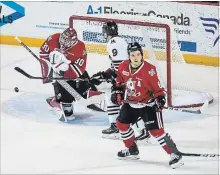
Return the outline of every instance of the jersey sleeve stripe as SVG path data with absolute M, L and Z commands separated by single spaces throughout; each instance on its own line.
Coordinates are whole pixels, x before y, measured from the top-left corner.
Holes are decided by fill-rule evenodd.
M 112 63 L 112 67 L 116 69 L 117 71 L 119 66 L 124 60 L 118 60 L 114 61 L 113 59 Z
M 71 64 L 70 66 L 74 72 L 75 72 L 78 77 L 80 77 L 82 74 L 81 70 L 78 68 L 79 67 L 74 64 Z
M 39 54 L 40 58 L 49 58 L 49 54 L 48 53 L 44 53 L 40 52 Z
M 118 65 L 122 63 L 124 61 L 122 60 L 118 60 L 116 61 L 112 61 L 113 64 Z
M 77 65 L 73 64 L 73 65 L 78 71 L 81 76 L 83 74 L 79 67 Z
M 41 54 L 48 54 L 49 56 L 49 53 L 39 52 Z
M 115 63 L 119 64 L 125 60 L 112 60 L 113 63 Z
M 49 59 L 49 57 L 47 56 L 42 56 L 40 55 L 41 60 L 42 58 L 45 59 Z
M 48 53 L 44 53 L 40 52 L 40 55 L 45 56 L 49 56 L 49 54 Z

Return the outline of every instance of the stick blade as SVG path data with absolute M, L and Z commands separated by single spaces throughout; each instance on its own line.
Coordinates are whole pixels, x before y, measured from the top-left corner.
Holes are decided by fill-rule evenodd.
M 13 68 L 18 72 L 29 78 L 30 78 L 32 77 L 20 68 L 18 67 Z

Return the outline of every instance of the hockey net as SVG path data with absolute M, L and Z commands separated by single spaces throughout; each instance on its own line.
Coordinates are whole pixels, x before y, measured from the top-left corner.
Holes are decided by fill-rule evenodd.
M 106 48 L 106 42 L 102 33 L 102 25 L 104 21 L 113 20 L 118 24 L 119 31 L 119 35 L 124 38 L 128 42 L 138 41 L 142 45 L 144 52 L 144 58 L 156 66 L 158 75 L 162 86 L 167 90 L 167 106 L 180 107 L 197 107 L 203 105 L 208 100 L 210 104 L 213 100 L 211 95 L 207 93 L 198 91 L 191 86 L 187 86 L 188 76 L 184 81 L 184 77 L 180 69 L 186 64 L 178 44 L 177 38 L 172 25 L 169 20 L 154 18 L 146 18 L 123 15 L 115 16 L 117 15 L 105 17 L 98 15 L 96 16 L 71 16 L 69 19 L 69 26 L 76 29 L 78 37 L 81 41 L 85 42 L 88 55 L 89 69 L 87 69 L 90 74 L 95 73 L 100 70 L 103 71 L 110 67 L 110 61 L 107 61 L 104 57 L 108 58 L 108 54 Z

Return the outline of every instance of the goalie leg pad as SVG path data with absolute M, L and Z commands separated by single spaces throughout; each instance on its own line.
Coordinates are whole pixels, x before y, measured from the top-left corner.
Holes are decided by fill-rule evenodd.
M 75 99 L 75 98 L 67 92 L 68 91 L 57 82 L 55 82 L 54 84 L 53 82 L 55 96 L 57 101 L 58 102 L 71 103 L 76 100 Z M 68 84 L 73 88 L 74 88 L 75 82 L 71 81 L 67 81 Z
M 68 103 L 57 102 L 57 101 L 55 97 L 51 97 L 46 99 L 47 102 L 50 106 L 56 113 L 56 114 L 58 117 L 60 121 L 68 122 L 66 121 L 68 120 L 73 120 L 76 118 L 73 115 L 73 109 L 74 109 L 72 104 Z

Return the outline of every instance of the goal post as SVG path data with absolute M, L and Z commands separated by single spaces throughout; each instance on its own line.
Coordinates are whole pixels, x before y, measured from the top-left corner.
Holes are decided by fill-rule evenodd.
M 203 93 L 187 90 L 187 88 L 175 84 L 175 72 L 173 72 L 173 64 L 178 63 L 185 64 L 185 61 L 179 47 L 177 39 L 172 25 L 169 20 L 164 19 L 160 19 L 141 17 L 132 16 L 124 15 L 107 15 L 103 16 L 99 15 L 87 16 L 78 16 L 74 15 L 69 18 L 69 26 L 75 28 L 77 32 L 79 39 L 85 42 L 87 51 L 89 53 L 93 53 L 101 55 L 107 55 L 106 47 L 106 43 L 103 37 L 102 30 L 102 23 L 111 20 L 115 21 L 118 25 L 119 29 L 119 35 L 123 37 L 127 42 L 131 42 L 135 41 L 139 42 L 142 46 L 144 51 L 144 58 L 156 66 L 157 72 L 162 85 L 167 91 L 167 106 L 180 107 L 194 107 L 201 106 L 208 98 L 209 102 L 213 101 L 212 97 L 206 93 L 205 98 Z M 174 94 L 176 89 L 186 96 L 188 91 L 188 97 L 184 98 L 185 103 L 178 103 L 179 92 Z M 192 93 L 199 99 L 194 102 L 189 101 L 190 96 L 192 96 Z

